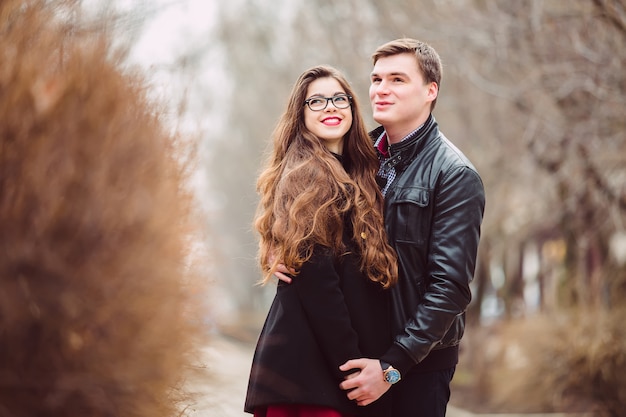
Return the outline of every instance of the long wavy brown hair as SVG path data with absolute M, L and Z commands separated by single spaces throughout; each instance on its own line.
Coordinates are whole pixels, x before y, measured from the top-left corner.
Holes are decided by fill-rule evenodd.
M 342 240 L 345 229 L 352 232 L 352 238 L 361 256 L 361 270 L 372 280 L 387 288 L 397 280 L 397 267 L 395 253 L 388 243 L 383 225 L 382 208 L 382 196 L 375 180 L 378 161 L 364 125 L 355 94 L 345 77 L 336 69 L 328 66 L 317 66 L 304 72 L 297 80 L 288 99 L 287 107 L 273 132 L 273 147 L 267 165 L 257 181 L 260 200 L 255 221 L 256 230 L 260 233 L 259 259 L 264 274 L 262 282 L 267 283 L 280 262 L 297 272 L 311 256 L 315 245 L 330 249 L 337 257 L 347 251 Z M 304 120 L 305 101 L 308 87 L 314 80 L 327 77 L 334 78 L 351 98 L 353 122 L 344 139 L 342 163 L 325 147 L 321 140 L 306 128 Z

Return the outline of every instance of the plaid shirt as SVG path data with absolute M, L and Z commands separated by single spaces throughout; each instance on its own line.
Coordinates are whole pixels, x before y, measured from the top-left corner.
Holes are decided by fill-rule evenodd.
M 390 186 L 396 178 L 396 171 L 394 166 L 388 166 L 387 162 L 391 159 L 390 150 L 389 152 L 390 147 L 387 136 L 386 131 L 383 131 L 376 141 L 375 146 L 378 150 L 380 154 L 379 158 L 380 162 L 379 170 L 377 176 L 383 178 L 387 181 L 381 191 L 384 197 Z M 402 142 L 415 136 L 424 125 L 423 124 L 403 138 L 401 142 Z

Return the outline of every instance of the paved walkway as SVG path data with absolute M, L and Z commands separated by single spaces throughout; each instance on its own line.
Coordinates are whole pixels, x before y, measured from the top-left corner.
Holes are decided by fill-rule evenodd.
M 189 417 L 251 417 L 251 415 L 243 412 L 243 407 L 253 350 L 252 346 L 221 336 L 217 335 L 211 338 L 209 346 L 202 351 L 203 356 L 197 368 L 191 376 L 189 383 L 194 387 L 193 391 L 197 401 L 187 410 Z

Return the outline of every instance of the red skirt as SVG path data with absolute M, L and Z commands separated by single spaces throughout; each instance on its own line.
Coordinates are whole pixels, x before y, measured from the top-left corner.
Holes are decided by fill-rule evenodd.
M 275 405 L 256 409 L 254 412 L 254 417 L 354 417 L 351 415 L 342 413 L 336 410 L 326 407 L 303 405 Z

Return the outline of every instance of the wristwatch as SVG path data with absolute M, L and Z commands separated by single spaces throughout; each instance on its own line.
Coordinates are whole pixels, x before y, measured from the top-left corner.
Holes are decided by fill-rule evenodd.
M 385 381 L 393 385 L 394 384 L 401 380 L 401 375 L 399 371 L 389 364 L 385 362 L 381 361 L 381 366 L 383 369 L 383 377 Z

